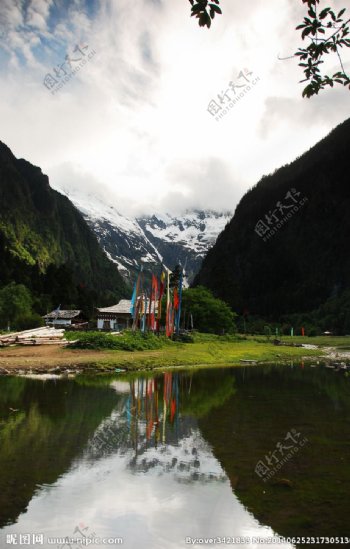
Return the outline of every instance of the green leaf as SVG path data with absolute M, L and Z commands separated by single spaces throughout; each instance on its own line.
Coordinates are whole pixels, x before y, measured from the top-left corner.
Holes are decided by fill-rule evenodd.
M 312 30 L 312 29 L 308 27 L 309 28 L 304 29 L 304 31 L 302 33 L 302 39 L 303 39 L 308 35 L 309 35 Z
M 202 27 L 207 26 L 209 29 L 211 25 L 211 19 L 206 10 L 199 15 L 199 26 Z
M 221 9 L 216 5 L 211 3 L 209 5 L 216 13 L 221 14 L 222 14 L 222 13 Z
M 196 4 L 191 8 L 192 14 L 193 15 L 202 11 L 203 8 L 198 3 Z
M 321 19 L 321 20 L 325 18 L 330 10 L 330 8 L 326 7 L 328 8 L 323 9 L 320 13 L 319 15 L 319 19 Z

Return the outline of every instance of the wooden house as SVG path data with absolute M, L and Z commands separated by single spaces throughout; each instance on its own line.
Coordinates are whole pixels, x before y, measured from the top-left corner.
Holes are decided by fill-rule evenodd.
M 133 318 L 131 314 L 131 300 L 123 299 L 117 304 L 109 307 L 97 309 L 97 326 L 98 330 L 113 331 L 120 331 L 126 329 L 131 328 L 133 323 Z M 148 318 L 149 312 L 149 299 L 146 298 L 143 306 L 146 306 L 146 315 Z M 157 309 L 152 303 L 152 312 L 157 311 Z M 137 301 L 138 303 L 141 299 L 143 303 L 144 297 L 138 297 Z
M 85 320 L 82 316 L 81 310 L 55 310 L 43 316 L 44 319 L 47 326 L 60 327 L 72 327 L 76 325 L 80 325 L 85 324 Z
M 115 331 L 120 331 L 124 329 L 131 328 L 132 324 L 132 317 L 130 312 L 131 306 L 131 300 L 123 299 L 117 304 L 109 307 L 97 309 L 97 326 L 98 330 Z

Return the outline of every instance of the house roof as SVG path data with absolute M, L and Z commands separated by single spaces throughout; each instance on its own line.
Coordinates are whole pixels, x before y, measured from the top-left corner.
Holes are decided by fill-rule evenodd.
M 123 299 L 121 300 L 120 300 L 118 304 L 109 307 L 103 308 L 97 308 L 98 313 L 105 314 L 130 314 L 131 317 L 131 300 Z M 148 315 L 149 303 L 149 298 L 147 298 L 146 301 L 146 307 L 147 313 Z M 152 303 L 152 310 L 154 310 L 154 303 Z M 157 306 L 156 309 L 157 311 Z
M 121 300 L 120 300 L 118 304 L 109 307 L 103 308 L 99 308 L 96 310 L 100 313 L 114 313 L 119 314 L 123 313 L 126 314 L 130 314 L 131 304 L 131 300 L 123 299 Z
M 42 318 L 57 320 L 55 319 L 65 320 L 69 320 L 74 318 L 78 316 L 81 312 L 81 310 L 54 310 L 49 313 Z

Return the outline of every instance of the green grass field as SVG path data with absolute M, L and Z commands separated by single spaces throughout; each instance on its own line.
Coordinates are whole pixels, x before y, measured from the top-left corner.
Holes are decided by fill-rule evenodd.
M 98 362 L 98 366 L 111 368 L 118 367 L 130 369 L 165 367 L 194 366 L 208 365 L 226 366 L 241 365 L 243 360 L 250 360 L 260 362 L 280 362 L 319 356 L 321 350 L 312 350 L 290 346 L 276 346 L 269 342 L 264 337 L 258 338 L 245 338 L 238 336 L 226 336 L 222 337 L 208 334 L 195 334 L 193 343 L 184 343 L 161 340 L 161 348 L 155 348 L 128 350 L 119 349 L 113 350 L 104 348 L 101 352 L 101 358 Z M 79 334 L 75 334 L 75 338 L 79 338 Z M 86 340 L 86 335 L 81 338 Z
M 301 336 L 279 336 L 278 339 L 285 343 L 292 344 L 310 344 L 325 347 L 348 347 L 350 351 L 350 336 L 317 336 L 313 337 Z M 251 339 L 258 341 L 266 341 L 266 336 L 264 335 L 250 336 L 249 334 L 246 338 Z M 271 341 L 275 338 L 271 335 L 270 339 Z

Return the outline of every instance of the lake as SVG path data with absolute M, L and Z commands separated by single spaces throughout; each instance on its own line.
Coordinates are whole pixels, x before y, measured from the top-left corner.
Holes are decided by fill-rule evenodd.
M 305 546 L 297 537 L 304 537 L 308 547 L 321 546 L 323 540 L 330 547 L 350 542 L 349 518 L 350 470 L 350 377 L 321 365 L 315 367 L 298 364 L 132 374 L 82 375 L 71 378 L 0 377 L 0 546 L 5 549 L 15 545 L 77 549 L 85 546 L 166 549 L 207 546 L 271 547 L 288 548 Z

